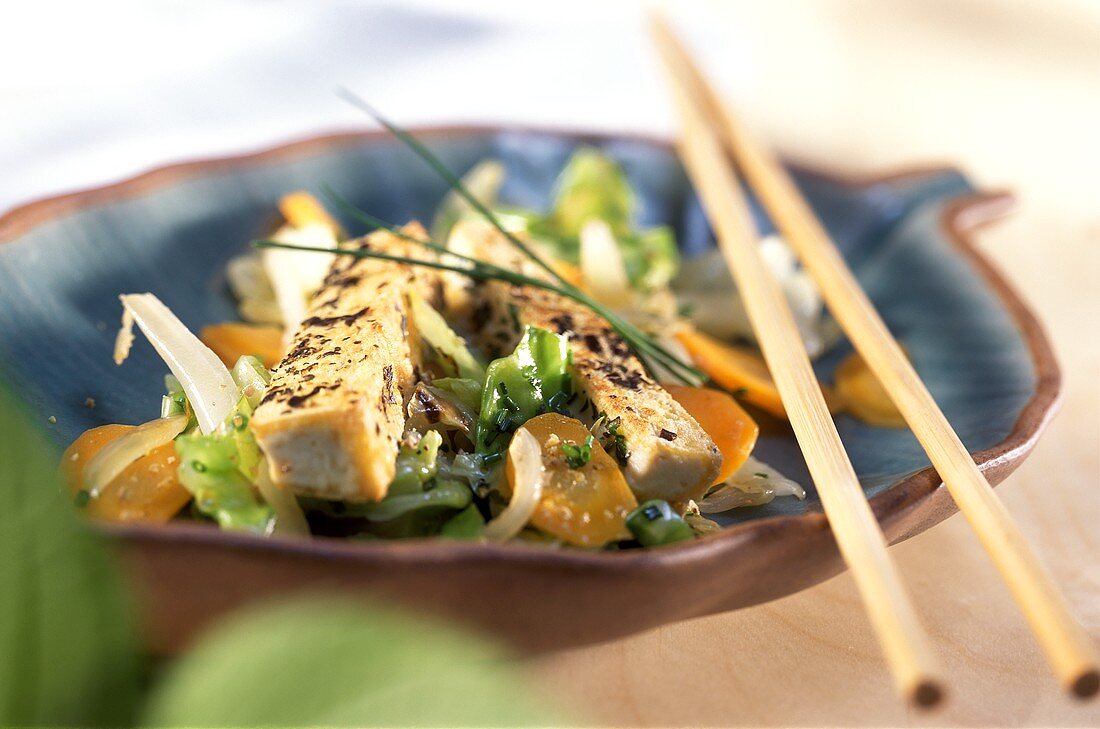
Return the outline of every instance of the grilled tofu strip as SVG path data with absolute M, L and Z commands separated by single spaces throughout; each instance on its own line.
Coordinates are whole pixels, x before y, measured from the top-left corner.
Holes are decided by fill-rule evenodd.
M 626 454 L 619 454 L 624 474 L 639 501 L 656 497 L 682 506 L 690 499 L 700 499 L 713 484 L 723 459 L 713 440 L 668 392 L 647 375 L 640 361 L 614 329 L 593 311 L 557 294 L 537 288 L 493 281 L 462 293 L 475 299 L 467 308 L 473 320 L 470 324 L 485 349 L 499 355 L 512 350 L 524 325 L 547 329 L 567 336 L 572 350 L 574 391 L 580 396 L 581 415 L 591 421 L 603 414 L 610 419 L 620 418 L 619 432 L 625 441 Z M 465 224 L 456 234 L 473 256 L 521 271 L 534 278 L 539 270 L 514 249 L 497 231 L 476 223 Z M 458 294 L 445 289 L 445 298 L 454 299 Z
M 415 287 L 429 302 L 437 299 L 438 279 L 431 270 L 374 259 L 337 257 L 294 337 L 290 351 L 274 370 L 270 386 L 252 418 L 252 430 L 267 457 L 273 482 L 298 493 L 329 499 L 372 502 L 385 496 L 395 471 L 395 462 L 405 423 L 405 404 L 415 385 L 419 348 L 409 326 L 405 291 Z M 394 255 L 422 258 L 428 255 L 423 249 L 383 230 L 343 245 L 366 248 Z M 404 230 L 407 234 L 427 238 L 422 226 L 412 222 Z

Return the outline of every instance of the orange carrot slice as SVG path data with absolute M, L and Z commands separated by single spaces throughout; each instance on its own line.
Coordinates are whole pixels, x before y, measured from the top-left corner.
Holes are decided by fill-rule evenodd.
M 298 191 L 282 196 L 277 206 L 289 225 L 296 228 L 301 228 L 310 225 L 323 225 L 329 228 L 335 237 L 341 238 L 343 234 L 339 224 L 313 195 L 304 191 Z
M 722 483 L 745 463 L 755 444 L 759 433 L 759 426 L 737 403 L 728 393 L 714 389 L 667 384 L 663 386 L 672 396 L 699 424 L 717 445 L 723 457 L 722 465 L 714 483 Z
M 616 462 L 605 452 L 598 442 L 591 442 L 589 461 L 576 468 L 571 468 L 562 445 L 567 444 L 582 447 L 591 433 L 580 421 L 553 412 L 530 419 L 523 427 L 531 433 L 540 444 L 546 476 L 540 501 L 530 522 L 539 529 L 571 544 L 584 547 L 599 547 L 611 541 L 629 538 L 630 534 L 625 525 L 625 517 L 637 506 L 637 502 Z M 515 470 L 510 460 L 505 464 L 509 491 L 515 478 Z
M 255 355 L 270 369 L 277 365 L 283 355 L 284 350 L 282 329 L 278 327 L 229 322 L 202 327 L 200 338 L 229 368 L 233 367 L 241 355 Z
M 108 484 L 97 497 L 86 504 L 85 510 L 90 517 L 107 521 L 126 522 L 165 523 L 190 501 L 191 495 L 180 483 L 177 476 L 178 460 L 173 443 L 166 443 L 132 463 Z M 134 426 L 112 424 L 91 429 L 82 434 L 63 454 L 60 468 L 74 495 L 84 490 L 83 468 L 102 448 L 131 430 Z
M 858 353 L 853 352 L 838 367 L 835 374 L 835 390 L 846 411 L 867 424 L 879 427 L 897 428 L 906 427 L 906 422 L 879 381 L 870 370 Z
M 731 391 L 739 398 L 781 418 L 787 417 L 778 391 L 762 356 L 750 349 L 718 340 L 694 329 L 686 328 L 677 333 L 677 338 L 687 351 L 695 364 L 720 386 Z M 823 386 L 822 390 L 830 410 L 833 414 L 838 411 L 839 402 L 830 389 Z

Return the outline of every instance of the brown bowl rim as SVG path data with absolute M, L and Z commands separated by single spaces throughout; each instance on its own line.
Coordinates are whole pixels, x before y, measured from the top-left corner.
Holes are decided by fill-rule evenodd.
M 130 545 L 171 542 L 212 544 L 239 550 L 297 554 L 339 560 L 457 563 L 506 560 L 514 562 L 619 571 L 667 567 L 716 558 L 757 540 L 785 539 L 829 529 L 820 510 L 801 515 L 765 517 L 744 522 L 690 543 L 660 549 L 593 552 L 571 549 L 549 549 L 535 545 L 470 543 L 435 539 L 358 542 L 323 537 L 306 540 L 267 538 L 224 532 L 208 525 L 175 523 L 164 526 L 134 525 L 97 525 L 97 531 Z M 996 267 L 980 251 L 972 239 L 973 231 L 1003 216 L 1015 203 L 1008 192 L 978 192 L 950 200 L 940 217 L 943 230 L 1000 299 L 1026 341 L 1036 374 L 1035 392 L 1023 408 L 1012 430 L 1001 442 L 972 454 L 979 467 L 999 481 L 1030 453 L 1057 408 L 1061 395 L 1061 374 L 1051 346 L 1040 322 Z M 313 135 L 247 153 L 191 160 L 160 166 L 116 182 L 39 199 L 17 206 L 0 217 L 0 244 L 12 241 L 55 218 L 89 207 L 134 197 L 185 179 L 225 169 L 285 160 L 340 146 L 380 140 L 389 136 L 384 130 L 354 130 Z M 869 500 L 891 544 L 907 539 L 957 511 L 932 466 L 913 473 Z M 534 133 L 597 141 L 630 140 L 671 148 L 668 139 L 641 134 L 507 125 L 449 125 L 412 128 L 413 133 L 424 138 L 507 133 Z M 804 172 L 850 187 L 897 184 L 958 171 L 952 165 L 921 165 L 874 175 L 837 174 L 795 164 Z M 904 518 L 935 497 L 934 516 L 913 522 Z M 820 579 L 843 569 L 834 544 L 832 554 L 816 557 L 832 563 Z

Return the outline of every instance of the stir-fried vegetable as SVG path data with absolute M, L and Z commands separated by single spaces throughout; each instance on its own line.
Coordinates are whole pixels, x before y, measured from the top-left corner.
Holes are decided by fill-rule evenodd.
M 203 343 L 216 353 L 226 366 L 233 366 L 242 355 L 253 355 L 259 358 L 267 368 L 274 368 L 281 359 L 284 353 L 282 328 L 272 326 L 227 322 L 219 324 L 204 326 L 200 332 L 200 338 Z
M 845 410 L 857 418 L 870 425 L 878 427 L 900 428 L 906 426 L 905 420 L 878 379 L 857 352 L 853 352 L 837 368 L 835 374 L 835 391 Z
M 481 406 L 482 392 L 482 382 L 474 379 L 458 378 L 435 378 L 432 384 L 435 389 L 445 392 L 451 395 L 471 412 L 478 412 Z
M 503 165 L 496 160 L 488 159 L 482 161 L 469 170 L 462 179 L 465 188 L 478 200 L 487 207 L 495 205 L 499 191 L 504 181 L 505 171 Z M 452 189 L 445 195 L 432 220 L 431 231 L 432 240 L 445 241 L 456 223 L 474 211 L 472 205 Z
M 547 475 L 542 456 L 542 449 L 535 436 L 528 430 L 522 429 L 517 432 L 508 449 L 508 462 L 511 475 L 509 480 L 512 485 L 510 501 L 503 511 L 486 525 L 483 533 L 487 539 L 495 541 L 507 540 L 517 535 L 531 519 L 539 507 Z
M 265 502 L 270 505 L 275 515 L 274 534 L 282 536 L 308 536 L 310 532 L 305 516 L 293 493 L 274 484 L 270 477 L 267 463 L 263 459 L 257 467 L 256 486 Z
M 412 318 L 420 338 L 430 346 L 446 376 L 481 382 L 485 375 L 485 367 L 469 349 L 465 341 L 453 331 L 442 316 L 415 291 L 410 291 L 408 297 Z
M 281 198 L 278 204 L 279 211 L 290 226 L 299 229 L 314 225 L 326 227 L 335 239 L 343 238 L 343 232 L 339 224 L 313 195 L 304 191 L 296 191 Z
M 580 233 L 580 264 L 585 288 L 600 302 L 617 309 L 624 309 L 632 304 L 634 296 L 619 246 L 609 225 L 602 220 L 594 219 L 584 225 Z
M 574 264 L 582 262 L 581 237 L 583 228 L 591 221 L 600 221 L 607 226 L 618 248 L 624 269 L 632 286 L 643 291 L 663 288 L 675 276 L 679 265 L 679 257 L 672 232 L 667 226 L 636 231 L 633 224 L 636 206 L 635 195 L 621 167 L 608 156 L 593 148 L 582 148 L 573 155 L 558 178 L 552 209 L 546 216 L 513 214 L 534 238 L 544 243 L 560 258 Z
M 439 450 L 443 440 L 437 431 L 429 431 L 414 445 L 404 445 L 398 455 L 396 473 L 385 498 L 377 503 L 358 505 L 350 510 L 352 514 L 363 517 L 371 523 L 370 531 L 379 535 L 393 537 L 410 537 L 436 534 L 451 517 L 471 504 L 472 493 L 469 487 L 458 481 L 439 477 Z
M 257 357 L 243 354 L 235 363 L 231 374 L 241 393 L 250 407 L 254 409 L 259 403 L 271 379 L 271 373 Z
M 787 478 L 770 466 L 750 456 L 745 462 L 727 481 L 710 492 L 697 505 L 701 513 L 718 513 L 735 508 L 768 504 L 778 496 L 794 496 L 801 500 L 805 498 L 805 490 L 796 482 Z
M 762 357 L 754 351 L 715 339 L 694 329 L 684 328 L 676 334 L 678 339 L 688 351 L 694 363 L 711 377 L 718 385 L 731 391 L 743 400 L 784 419 L 786 414 L 778 391 Z
M 132 463 L 153 450 L 170 442 L 186 428 L 188 418 L 184 415 L 178 415 L 167 418 L 162 418 L 148 422 L 130 430 L 103 447 L 88 461 L 83 470 L 84 487 L 91 499 L 97 498 L 105 487 L 114 480 Z
M 180 481 L 193 496 L 198 509 L 218 522 L 221 527 L 230 530 L 241 530 L 264 534 L 271 534 L 275 525 L 275 514 L 271 507 L 259 501 L 253 492 L 252 483 L 242 472 L 237 443 L 232 439 L 219 434 L 207 435 L 196 433 L 181 436 L 175 440 L 175 449 L 180 460 L 179 473 Z
M 191 333 L 168 308 L 154 294 L 126 294 L 120 297 L 126 313 L 123 329 L 120 333 L 120 340 L 125 342 L 126 322 L 136 323 L 178 380 L 197 418 L 202 433 L 211 433 L 228 417 L 237 399 L 237 387 L 229 371 L 216 354 Z M 116 363 L 121 364 L 130 350 L 127 344 L 116 353 Z
M 261 255 L 257 252 L 251 251 L 233 258 L 227 264 L 226 269 L 227 283 L 237 302 L 238 311 L 244 321 L 256 324 L 277 326 L 282 331 L 282 316 L 270 281 L 264 269 Z
M 670 384 L 664 386 L 673 397 L 700 425 L 720 449 L 723 459 L 721 468 L 714 483 L 722 483 L 743 465 L 755 445 L 760 429 L 749 415 L 725 392 L 707 388 L 695 388 Z
M 331 307 L 338 299 L 316 297 L 334 258 L 345 232 L 316 199 L 303 191 L 285 196 L 278 205 L 287 223 L 273 237 L 294 246 L 265 245 L 263 252 L 235 258 L 228 267 L 230 287 L 239 298 L 242 317 L 255 324 L 227 323 L 206 326 L 198 339 L 152 294 L 123 295 L 124 323 L 115 346 L 120 365 L 133 341 L 132 324 L 137 323 L 169 367 L 160 419 L 135 428 L 119 426 L 90 430 L 67 451 L 65 467 L 78 502 L 99 519 L 167 521 L 193 498 L 192 515 L 206 515 L 224 528 L 262 534 L 309 535 L 311 526 L 320 533 L 393 538 L 430 536 L 497 541 L 519 539 L 591 548 L 670 544 L 721 528 L 702 514 L 802 491 L 798 486 L 749 456 L 759 431 L 752 419 L 723 391 L 669 384 L 669 392 L 693 418 L 680 417 L 678 431 L 705 441 L 710 475 L 716 467 L 716 454 L 700 428 L 716 443 L 724 461 L 715 485 L 699 503 L 674 504 L 655 499 L 639 505 L 620 467 L 630 458 L 626 432 L 637 452 L 629 464 L 645 466 L 645 427 L 637 429 L 638 410 L 611 402 L 574 402 L 569 336 L 597 336 L 526 327 L 513 353 L 486 364 L 448 321 L 449 315 L 483 305 L 467 281 L 501 280 L 556 292 L 602 315 L 640 357 L 653 358 L 652 377 L 696 383 L 703 374 L 684 363 L 690 356 L 720 385 L 740 393 L 748 401 L 782 416 L 782 405 L 760 356 L 707 337 L 686 324 L 669 285 L 680 263 L 670 228 L 637 228 L 637 200 L 623 169 L 607 155 L 587 147 L 574 154 L 560 175 L 549 213 L 505 209 L 497 203 L 505 169 L 491 160 L 474 167 L 459 185 L 423 147 L 410 143 L 452 186 L 433 223 L 433 238 L 449 245 L 431 265 L 409 257 L 355 251 L 387 264 L 430 265 L 443 277 L 430 296 L 408 288 L 384 310 L 401 318 L 402 358 L 378 374 L 385 380 L 380 406 L 399 405 L 401 418 L 386 421 L 387 460 L 397 453 L 392 480 L 385 471 L 369 502 L 356 501 L 343 489 L 325 493 L 335 500 L 299 497 L 302 482 L 286 480 L 274 451 L 265 456 L 253 435 L 251 418 L 271 386 L 271 373 L 309 307 Z M 339 375 L 311 392 L 292 378 L 274 390 L 306 415 L 335 403 L 359 423 L 360 404 L 340 369 L 362 361 L 347 343 L 378 348 L 377 331 L 345 331 L 315 338 L 328 349 L 301 347 L 310 367 L 332 367 Z M 553 278 L 552 283 L 469 257 L 486 242 L 473 217 L 484 218 L 519 251 Z M 837 374 L 855 413 L 863 397 L 872 411 L 878 404 L 862 370 L 850 364 Z M 438 246 L 409 235 L 340 201 L 351 217 L 432 249 Z M 330 322 L 373 315 L 370 295 Z M 365 441 L 345 442 L 342 429 L 330 457 L 360 453 Z M 439 310 L 429 303 L 436 291 L 444 292 Z M 305 367 L 299 374 L 306 383 L 319 376 Z M 661 428 L 659 437 L 671 442 L 678 434 Z M 335 482 L 344 477 L 338 465 L 330 470 Z M 338 430 L 346 421 L 329 418 Z
M 66 450 L 61 459 L 61 469 L 77 502 L 89 516 L 106 521 L 164 523 L 173 517 L 192 497 L 180 484 L 177 475 L 178 460 L 171 442 L 153 449 L 127 465 L 100 490 L 96 498 L 90 497 L 88 484 L 85 478 L 86 466 L 106 447 L 134 430 L 134 426 L 116 425 L 105 425 L 86 431 Z
M 534 416 L 563 407 L 571 389 L 570 375 L 571 353 L 564 337 L 542 329 L 527 327 L 513 354 L 491 362 L 487 370 L 477 429 L 477 452 L 486 455 L 502 453 L 506 448 L 512 433 Z
M 699 329 L 719 339 L 743 339 L 755 342 L 755 336 L 743 307 L 739 306 L 739 294 L 719 251 L 713 250 L 685 261 L 672 286 L 681 302 L 689 311 L 689 316 Z M 822 298 L 815 283 L 799 264 L 793 252 L 783 239 L 773 235 L 760 240 L 760 252 L 770 270 L 782 287 L 807 350 L 811 357 L 817 357 L 839 337 L 839 330 L 826 316 Z
M 440 531 L 440 536 L 453 539 L 464 539 L 468 540 L 477 539 L 484 535 L 485 521 L 476 505 L 472 504 L 445 522 Z
M 317 253 L 304 254 L 275 249 L 264 250 L 261 254 L 264 270 L 271 285 L 279 308 L 284 329 L 284 345 L 288 343 L 299 324 L 305 317 L 309 296 L 320 287 L 332 260 L 332 254 L 327 251 L 336 247 L 337 240 L 329 226 L 321 222 L 299 227 L 283 227 L 272 237 L 279 241 L 300 246 L 317 249 Z
M 645 547 L 655 547 L 693 539 L 694 533 L 690 526 L 674 511 L 666 501 L 654 499 L 641 504 L 627 516 L 626 525 L 637 540 Z
M 689 352 L 694 363 L 705 372 L 719 385 L 731 391 L 739 398 L 779 417 L 786 418 L 786 414 L 778 391 L 762 356 L 750 349 L 717 340 L 697 330 L 685 328 L 677 332 L 677 338 Z M 830 387 L 822 385 L 822 392 L 831 413 L 837 413 L 841 404 Z
M 477 418 L 476 412 L 469 409 L 461 399 L 454 395 L 438 388 L 420 382 L 416 386 L 407 407 L 406 429 L 424 432 L 429 430 L 442 431 L 457 431 L 469 437 L 471 441 Z
M 533 436 L 538 446 L 541 465 L 542 491 L 537 507 L 530 516 L 530 524 L 568 543 L 585 547 L 600 547 L 610 542 L 630 538 L 623 520 L 638 504 L 617 464 L 592 437 L 588 429 L 580 421 L 555 413 L 548 413 L 531 419 L 516 433 Z M 520 482 L 527 475 L 514 460 L 510 448 L 506 471 L 509 490 L 516 491 L 526 486 Z M 571 460 L 565 446 L 573 446 L 578 452 L 584 448 L 588 458 Z

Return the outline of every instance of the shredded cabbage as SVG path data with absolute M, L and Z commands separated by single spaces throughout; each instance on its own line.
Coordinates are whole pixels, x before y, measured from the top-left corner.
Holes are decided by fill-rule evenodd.
M 201 431 L 206 434 L 214 432 L 231 413 L 239 397 L 238 388 L 229 371 L 214 352 L 207 347 L 152 293 L 126 294 L 119 296 L 124 308 L 123 325 L 124 330 L 128 321 L 135 322 L 178 380 L 194 411 Z
M 243 355 L 238 360 L 231 373 L 234 380 L 240 389 L 241 393 L 252 409 L 257 407 L 271 379 L 271 374 L 259 359 L 252 355 Z
M 252 323 L 282 325 L 282 317 L 270 282 L 265 271 L 260 251 L 253 250 L 235 257 L 228 262 L 226 268 L 227 281 L 232 292 L 238 303 L 238 310 L 244 320 Z
M 237 442 L 233 439 L 220 434 L 206 435 L 195 433 L 176 438 L 175 446 L 180 462 L 178 472 L 181 484 L 192 494 L 199 510 L 215 519 L 223 529 L 246 531 L 266 535 L 272 533 L 276 522 L 275 512 L 270 505 L 263 503 L 256 498 L 251 481 L 241 470 Z
M 613 308 L 622 309 L 629 307 L 633 302 L 634 296 L 619 247 L 610 226 L 602 220 L 592 219 L 584 225 L 580 233 L 580 265 L 585 287 L 597 301 Z
M 742 338 L 755 342 L 755 337 L 727 267 L 722 263 L 720 251 L 715 250 L 685 262 L 673 286 L 682 304 L 690 309 L 690 317 L 699 329 L 720 339 Z M 810 357 L 817 357 L 837 340 L 840 332 L 826 315 L 822 298 L 815 282 L 799 264 L 793 252 L 781 237 L 773 235 L 761 239 L 760 252 L 769 268 L 781 284 Z
M 442 316 L 416 291 L 409 291 L 408 296 L 410 311 L 417 333 L 435 352 L 447 376 L 474 380 L 480 383 L 485 375 L 485 367 L 470 351 L 464 339 L 453 331 Z
M 679 256 L 672 230 L 665 226 L 647 229 L 636 229 L 633 222 L 637 201 L 624 170 L 610 157 L 593 148 L 581 148 L 572 156 L 559 176 L 550 213 L 545 216 L 532 215 L 516 216 L 534 240 L 547 246 L 559 257 L 572 263 L 583 263 L 583 248 L 582 231 L 587 224 L 594 220 L 602 221 L 608 228 L 617 246 L 623 269 L 634 289 L 649 292 L 666 287 L 678 270 Z
M 294 494 L 288 489 L 279 488 L 271 479 L 266 460 L 262 460 L 259 465 L 257 471 L 256 486 L 265 502 L 271 506 L 275 515 L 273 533 L 277 535 L 290 536 L 309 536 L 310 532 L 308 524 Z
M 805 498 L 805 490 L 796 482 L 787 478 L 775 469 L 749 455 L 745 463 L 723 484 L 706 495 L 698 504 L 698 508 L 701 513 L 717 513 L 740 507 L 766 504 L 780 496 L 794 496 L 801 500 Z

